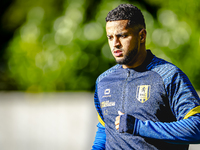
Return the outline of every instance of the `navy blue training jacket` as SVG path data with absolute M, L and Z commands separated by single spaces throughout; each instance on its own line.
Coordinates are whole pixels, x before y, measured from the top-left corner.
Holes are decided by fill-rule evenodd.
M 186 75 L 178 68 L 174 65 L 153 55 L 150 50 L 148 50 L 146 59 L 142 65 L 136 68 L 132 69 L 127 68 L 127 69 L 122 68 L 122 65 L 116 65 L 99 76 L 96 82 L 96 87 L 94 99 L 96 108 L 98 113 L 99 124 L 97 125 L 98 129 L 92 149 L 97 150 L 105 149 L 108 150 L 154 150 L 187 150 L 190 143 L 200 143 L 200 100 L 195 90 Z M 115 119 L 118 115 L 118 111 L 128 114 L 136 118 L 135 123 L 134 132 L 133 134 L 125 133 L 119 133 L 115 128 Z

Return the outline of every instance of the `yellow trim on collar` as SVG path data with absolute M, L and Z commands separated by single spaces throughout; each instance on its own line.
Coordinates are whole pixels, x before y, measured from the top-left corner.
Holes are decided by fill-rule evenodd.
M 189 111 L 183 119 L 185 119 L 189 118 L 189 117 L 194 115 L 198 113 L 200 113 L 200 106 L 198 106 Z
M 105 123 L 100 116 L 98 112 L 97 115 L 98 113 L 98 119 L 101 124 L 105 127 Z

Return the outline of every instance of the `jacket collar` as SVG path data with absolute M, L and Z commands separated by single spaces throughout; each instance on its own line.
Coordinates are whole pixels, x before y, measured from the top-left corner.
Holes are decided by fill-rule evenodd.
M 154 56 L 151 51 L 152 50 L 147 50 L 147 55 L 143 63 L 139 66 L 135 68 L 130 68 L 136 71 L 141 72 L 148 70 L 146 69 L 147 67 L 150 63 L 154 57 Z M 122 65 L 121 66 L 123 69 Z

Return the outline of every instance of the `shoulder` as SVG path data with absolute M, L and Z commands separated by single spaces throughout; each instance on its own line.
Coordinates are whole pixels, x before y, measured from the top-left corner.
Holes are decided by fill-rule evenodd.
M 178 67 L 171 63 L 163 59 L 159 58 L 155 56 L 154 57 L 151 62 L 148 66 L 148 69 L 153 70 L 159 73 L 163 72 L 172 71 L 179 71 L 180 69 Z
M 149 65 L 147 66 L 148 70 L 149 70 L 153 71 L 157 73 L 162 77 L 164 81 L 170 80 L 174 77 L 178 75 L 186 77 L 186 76 L 178 67 L 171 63 L 163 59 L 159 58 L 155 56 L 154 57 Z
M 101 80 L 107 76 L 115 71 L 122 66 L 118 64 L 110 68 L 104 72 L 100 75 L 99 76 L 96 81 L 96 83 L 100 82 Z

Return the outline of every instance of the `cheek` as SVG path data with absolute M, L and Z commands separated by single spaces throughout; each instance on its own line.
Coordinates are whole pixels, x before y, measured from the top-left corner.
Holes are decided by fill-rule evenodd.
M 130 48 L 131 50 L 134 44 L 133 43 L 133 41 L 129 40 L 128 40 L 126 41 L 124 41 L 123 44 L 123 48 L 129 50 Z
M 134 49 L 134 48 L 138 47 L 138 40 L 137 39 L 133 39 L 129 41 L 129 47 L 130 49 Z
M 111 41 L 110 41 L 108 41 L 109 46 L 112 51 L 113 45 Z
M 123 44 L 127 46 L 128 47 L 129 47 L 134 43 L 135 43 L 134 37 L 130 36 L 129 37 L 123 40 Z

